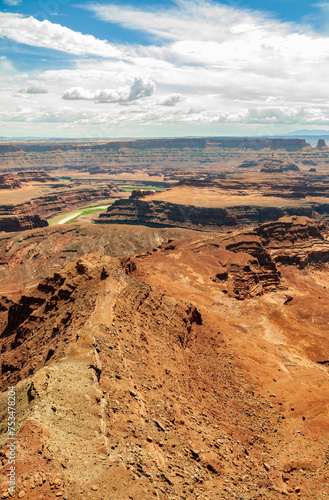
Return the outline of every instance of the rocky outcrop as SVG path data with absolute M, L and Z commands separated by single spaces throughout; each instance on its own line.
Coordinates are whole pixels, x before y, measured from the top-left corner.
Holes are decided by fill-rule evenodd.
M 280 158 L 270 158 L 272 159 L 260 160 L 249 160 L 245 161 L 238 166 L 238 168 L 247 169 L 251 168 L 252 169 L 259 168 L 261 172 L 266 173 L 280 173 L 292 171 L 296 172 L 300 171 L 299 167 L 295 163 L 284 160 Z
M 20 146 L 19 146 L 12 144 L 0 144 L 0 153 L 12 153 L 21 152 L 23 151 Z
M 288 243 L 292 245 L 302 241 L 316 239 L 323 241 L 324 239 L 324 235 L 327 231 L 326 225 L 322 223 L 306 217 L 284 217 L 275 222 L 263 224 L 257 227 L 255 231 L 260 237 L 264 245 L 268 247 L 273 245 L 280 246 L 284 243 Z
M 143 198 L 154 193 L 154 191 L 150 190 L 145 190 L 135 189 L 137 190 L 133 190 L 131 194 L 131 199 L 138 199 Z
M 107 144 L 106 148 L 111 149 L 118 150 L 122 148 L 135 149 L 156 149 L 163 148 L 167 149 L 178 148 L 197 148 L 199 149 L 217 147 L 231 149 L 245 149 L 258 150 L 268 148 L 273 150 L 282 149 L 289 151 L 296 151 L 308 146 L 305 140 L 301 139 L 289 139 L 245 138 L 190 138 L 139 140 L 125 141 L 113 141 Z
M 198 207 L 181 205 L 159 201 L 146 201 L 131 198 L 127 200 L 118 200 L 104 213 L 100 215 L 96 222 L 99 223 L 108 223 L 146 225 L 152 227 L 179 227 L 191 229 L 213 229 L 222 225 L 229 226 L 235 226 L 237 222 L 235 217 L 230 216 L 226 209 L 216 208 L 202 208 Z
M 246 168 L 257 167 L 259 164 L 260 163 L 256 160 L 247 160 L 243 162 L 237 167 L 240 168 Z
M 8 232 L 12 232 L 23 231 L 38 228 L 42 228 L 48 226 L 48 222 L 42 218 L 38 215 L 19 215 L 15 216 L 0 216 L 0 231 Z
M 31 201 L 18 205 L 16 205 L 13 211 L 17 214 L 38 214 L 44 217 L 49 218 L 64 211 L 69 211 L 75 208 L 83 206 L 87 204 L 100 203 L 113 197 L 117 194 L 117 189 L 110 186 L 96 189 L 98 188 L 92 188 L 74 189 L 61 192 L 30 200 Z
M 22 295 L 19 301 L 9 305 L 7 324 L 0 335 L 0 344 L 2 343 L 2 352 L 6 352 L 8 356 L 2 356 L 2 375 L 9 385 L 14 385 L 21 371 L 21 376 L 27 376 L 30 365 L 39 369 L 50 360 L 49 351 L 59 354 L 59 342 L 64 349 L 66 335 L 75 336 L 76 326 L 85 324 L 83 317 L 93 309 L 102 282 L 108 279 L 114 281 L 113 290 L 116 290 L 117 284 L 121 284 L 114 308 L 117 323 L 122 328 L 139 318 L 141 331 L 145 330 L 144 320 L 154 322 L 154 328 L 159 319 L 165 317 L 166 333 L 162 328 L 161 335 L 166 334 L 171 341 L 184 348 L 188 346 L 194 325 L 202 325 L 202 318 L 196 307 L 170 298 L 158 293 L 145 283 L 141 283 L 127 275 L 126 266 L 120 259 L 110 259 L 95 253 L 85 258 L 77 258 L 62 271 L 42 280 L 30 294 Z M 25 355 L 20 359 L 10 353 L 12 349 L 16 349 L 23 344 Z M 38 341 L 38 349 L 35 353 L 29 346 Z M 151 308 L 152 316 L 145 315 Z M 75 328 L 69 329 L 74 320 Z M 7 369 L 10 365 L 16 369 Z
M 264 498 L 274 500 L 287 496 L 306 499 L 328 493 L 327 464 L 329 419 L 328 344 L 327 271 L 305 272 L 274 261 L 270 247 L 326 240 L 326 229 L 321 225 L 313 229 L 309 221 L 283 220 L 276 225 L 230 233 L 194 233 L 184 230 L 152 230 L 134 227 L 94 227 L 90 225 L 50 228 L 19 235 L 1 235 L 0 240 L 0 295 L 10 294 L 11 300 L 0 298 L 0 363 L 1 367 L 0 422 L 0 488 L 3 498 L 8 498 L 8 386 L 15 385 L 16 405 L 16 450 L 19 461 L 16 471 L 16 498 L 121 499 L 179 498 L 198 499 Z M 280 289 L 280 268 L 285 289 Z
M 302 216 L 311 217 L 329 214 L 329 205 L 321 204 L 282 207 L 260 206 L 250 206 L 246 205 L 223 208 L 209 208 L 171 203 L 158 200 L 131 199 L 118 200 L 108 207 L 107 212 L 101 213 L 95 222 L 99 224 L 124 224 L 143 225 L 151 227 L 177 227 L 189 229 L 211 231 L 231 227 L 240 227 L 262 223 L 270 221 L 275 221 L 284 216 Z
M 307 217 L 285 217 L 275 222 L 268 223 L 258 226 L 255 231 L 260 238 L 264 246 L 275 262 L 280 262 L 285 264 L 296 265 L 302 269 L 311 262 L 329 262 L 329 235 L 328 228 L 325 224 L 316 221 Z
M 0 216 L 5 215 L 18 215 L 16 216 L 27 215 L 32 216 L 36 214 L 44 218 L 49 218 L 64 211 L 69 211 L 88 204 L 101 203 L 120 195 L 120 189 L 111 186 L 106 187 L 92 188 L 84 188 L 58 191 L 52 194 L 37 198 L 31 200 L 17 205 L 4 205 L 0 206 Z
M 57 178 L 51 176 L 45 172 L 41 170 L 37 170 L 35 171 L 26 171 L 18 172 L 14 175 L 19 179 L 21 183 L 30 182 L 39 182 L 43 183 L 50 182 L 57 182 Z
M 320 149 L 327 148 L 327 146 L 324 139 L 319 139 L 317 145 L 317 149 Z
M 20 142 L 19 145 L 13 144 L 0 144 L 0 153 L 21 151 L 26 152 L 66 151 L 85 150 L 89 149 L 94 150 L 101 149 L 117 151 L 121 149 L 142 150 L 195 148 L 200 149 L 218 147 L 228 149 L 243 149 L 260 150 L 265 148 L 269 148 L 273 150 L 283 149 L 289 151 L 296 151 L 300 150 L 308 145 L 304 139 L 297 139 L 285 138 L 281 139 L 240 137 L 232 138 L 222 137 L 216 138 L 184 138 L 162 139 L 147 139 L 131 140 L 113 141 L 106 143 L 83 143 L 65 142 L 47 143 L 35 141 L 36 142 Z
M 299 167 L 294 163 L 278 159 L 273 159 L 269 161 L 265 161 L 261 163 L 262 165 L 261 172 L 266 173 L 279 173 L 293 171 L 297 172 L 300 171 Z
M 35 182 L 39 182 L 43 183 L 50 182 L 57 182 L 57 179 L 48 175 L 48 174 L 43 171 L 24 171 L 20 172 L 0 175 L 0 189 L 16 189 L 22 187 L 22 183 Z
M 242 300 L 261 295 L 270 291 L 276 290 L 281 281 L 281 276 L 273 260 L 270 255 L 264 247 L 258 237 L 251 234 L 243 234 L 225 240 L 219 243 L 219 248 L 223 248 L 219 253 L 218 258 L 219 268 L 217 273 L 211 278 L 216 282 L 220 284 L 222 291 L 232 297 Z
M 0 189 L 16 189 L 20 187 L 21 187 L 21 183 L 19 179 L 15 176 L 10 174 L 3 174 L 5 175 L 0 175 Z
M 32 366 L 32 371 L 42 366 L 50 359 L 49 351 L 56 348 L 58 354 L 63 353 L 64 344 L 63 340 L 68 334 L 68 329 L 73 319 L 80 325 L 84 324 L 82 315 L 79 320 L 77 315 L 93 306 L 94 302 L 92 287 L 95 283 L 99 283 L 101 271 L 97 272 L 94 264 L 88 265 L 86 261 L 80 258 L 68 265 L 66 269 L 49 277 L 43 279 L 31 293 L 22 296 L 18 301 L 9 306 L 7 324 L 0 336 L 2 344 L 6 346 L 7 358 L 5 366 L 16 366 L 17 370 L 13 373 L 13 370 L 4 370 L 4 362 L 2 362 L 2 376 L 13 382 L 18 370 L 22 370 L 25 377 Z M 20 359 L 15 355 L 11 357 L 10 352 L 12 348 L 17 348 L 23 344 L 25 355 Z M 37 352 L 30 351 L 28 346 L 37 341 L 39 346 Z M 72 331 L 70 335 L 75 335 Z
M 8 322 L 7 326 L 2 333 L 3 338 L 4 337 L 9 335 L 21 325 L 26 319 L 31 318 L 33 311 L 38 309 L 45 301 L 43 298 L 34 296 L 25 296 L 23 295 L 18 303 L 13 304 L 9 307 L 8 316 Z
M 224 148 L 245 149 L 249 149 L 257 151 L 265 148 L 269 148 L 272 150 L 277 150 L 282 149 L 288 151 L 298 151 L 310 145 L 303 139 L 292 139 L 284 138 L 286 139 L 256 138 L 215 138 L 211 139 L 207 139 L 207 144 L 212 145 L 216 145 Z

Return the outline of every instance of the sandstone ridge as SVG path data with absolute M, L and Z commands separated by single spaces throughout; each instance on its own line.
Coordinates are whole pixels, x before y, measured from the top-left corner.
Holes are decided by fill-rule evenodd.
M 314 204 L 279 207 L 275 206 L 251 206 L 245 205 L 222 208 L 186 205 L 158 200 L 134 198 L 116 200 L 95 222 L 101 224 L 124 224 L 143 225 L 151 227 L 178 227 L 195 230 L 212 231 L 230 227 L 238 227 L 271 221 L 275 221 L 284 216 L 304 216 L 313 217 L 321 215 L 327 216 L 329 212 L 329 205 L 323 204 Z
M 62 151 L 94 149 L 99 149 L 103 147 L 114 150 L 125 149 L 135 149 L 176 148 L 196 148 L 215 147 L 259 150 L 265 148 L 269 148 L 274 150 L 281 149 L 285 149 L 289 151 L 296 151 L 308 146 L 304 139 L 286 138 L 287 139 L 255 138 L 233 138 L 220 137 L 218 138 L 180 138 L 164 139 L 111 141 L 111 142 L 95 144 L 67 142 L 48 144 L 35 141 L 30 143 L 20 142 L 19 146 L 6 144 L 0 144 L 0 152 L 20 152 L 18 151 L 31 152 Z
M 106 202 L 117 195 L 119 191 L 117 187 L 110 186 L 95 188 L 80 188 L 68 190 L 61 189 L 51 194 L 37 198 L 31 199 L 30 201 L 14 205 L 0 205 L 0 216 L 5 215 L 32 215 L 30 216 L 38 215 L 44 218 L 49 218 L 64 211 L 69 211 L 87 204 Z
M 37 182 L 40 183 L 52 182 L 56 182 L 57 180 L 56 178 L 49 175 L 43 171 L 24 171 L 15 173 L 11 173 L 0 175 L 0 189 L 17 189 L 21 187 L 25 183 Z
M 187 244 L 184 240 L 163 244 L 158 248 L 137 259 L 137 276 L 139 267 L 139 259 L 151 267 L 153 262 L 163 261 L 167 262 L 174 261 L 171 265 L 178 269 L 182 263 L 180 259 L 181 254 L 188 260 L 192 279 L 192 275 L 205 266 L 210 279 L 217 285 L 217 290 L 231 297 L 241 300 L 258 296 L 283 288 L 280 269 L 277 265 L 295 265 L 302 269 L 311 264 L 329 262 L 329 234 L 327 226 L 306 217 L 284 217 L 275 222 L 259 225 L 254 230 L 244 231 L 236 231 L 234 235 L 211 237 Z
M 0 231 L 9 232 L 17 232 L 29 230 L 37 228 L 40 228 L 48 226 L 48 222 L 40 217 L 39 215 L 19 215 L 15 216 L 0 216 Z

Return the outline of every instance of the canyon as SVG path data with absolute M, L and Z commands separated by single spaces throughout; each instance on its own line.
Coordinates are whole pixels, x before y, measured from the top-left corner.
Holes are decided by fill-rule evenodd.
M 329 496 L 329 386 L 328 369 L 329 211 L 328 174 L 329 156 L 326 146 L 312 147 L 300 139 L 191 138 L 162 140 L 41 142 L 21 141 L 0 145 L 1 197 L 0 216 L 0 498 L 9 498 L 8 387 L 15 387 L 16 489 L 13 498 L 40 499 L 146 500 L 151 498 L 193 500 L 317 499 Z M 91 209 L 62 225 L 50 225 L 53 216 L 85 207 Z
M 116 186 L 109 184 L 99 184 L 91 187 L 84 185 L 68 185 L 59 181 L 57 177 L 52 177 L 42 171 L 24 171 L 11 174 L 3 174 L 0 178 L 0 187 L 4 195 L 1 200 L 4 201 L 4 196 L 10 202 L 11 192 L 17 193 L 18 203 L 0 204 L 0 231 L 10 232 L 36 228 L 48 225 L 47 219 L 55 216 L 65 211 L 71 211 L 77 208 L 90 204 L 111 202 L 112 200 L 125 194 L 121 189 Z M 43 196 L 33 197 L 35 186 L 42 184 L 42 191 L 50 193 Z M 19 200 L 20 193 L 24 201 Z M 24 184 L 26 184 L 28 191 L 24 188 Z

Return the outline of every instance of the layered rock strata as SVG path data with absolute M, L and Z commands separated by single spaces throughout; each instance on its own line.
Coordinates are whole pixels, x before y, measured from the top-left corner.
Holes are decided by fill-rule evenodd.
M 58 180 L 54 177 L 52 177 L 43 171 L 24 171 L 20 172 L 14 173 L 9 173 L 0 175 L 0 189 L 17 189 L 22 187 L 23 183 L 38 182 L 42 183 L 51 182 L 55 182 Z
M 48 222 L 44 219 L 37 215 L 18 215 L 16 216 L 0 216 L 0 231 L 9 232 L 13 232 L 24 231 L 33 229 L 38 228 L 42 228 L 48 226 Z
M 304 206 L 269 207 L 244 205 L 224 208 L 209 208 L 165 202 L 158 200 L 144 200 L 136 198 L 116 200 L 95 222 L 101 224 L 124 224 L 143 225 L 151 227 L 178 227 L 196 230 L 204 230 L 208 231 L 219 230 L 223 228 L 257 224 L 269 221 L 276 221 L 281 217 L 294 215 L 310 217 L 329 214 L 329 205 L 319 204 Z
M 73 142 L 61 143 L 21 143 L 18 145 L 0 144 L 0 153 L 25 151 L 25 152 L 67 151 L 73 150 L 91 150 L 103 148 L 111 150 L 128 149 L 157 149 L 162 148 L 166 149 L 175 148 L 196 148 L 215 147 L 260 150 L 260 149 L 269 148 L 273 150 L 284 149 L 288 151 L 296 151 L 308 146 L 304 139 L 293 139 L 288 138 L 284 139 L 256 138 L 217 138 L 185 138 L 163 139 L 141 140 L 119 141 L 113 141 L 106 143 L 92 144 L 78 144 Z
M 178 498 L 223 500 L 238 498 L 279 500 L 284 496 L 309 499 L 328 496 L 328 362 L 327 309 L 326 265 L 314 256 L 305 264 L 309 269 L 297 270 L 294 260 L 276 261 L 275 251 L 282 247 L 293 251 L 295 244 L 303 244 L 305 255 L 315 246 L 327 246 L 328 228 L 305 218 L 285 218 L 273 224 L 264 224 L 258 228 L 224 234 L 117 226 L 96 227 L 84 225 L 67 228 L 47 228 L 14 235 L 0 235 L 0 280 L 2 295 L 0 302 L 0 356 L 2 393 L 0 397 L 0 487 L 6 499 L 9 450 L 7 446 L 8 399 L 7 386 L 15 383 L 16 405 L 17 498 L 44 498 L 137 500 Z
M 328 229 L 326 225 L 306 217 L 284 217 L 277 221 L 261 225 L 255 230 L 260 239 L 275 262 L 297 265 L 301 268 L 305 268 L 309 262 L 329 262 L 329 246 Z
M 112 186 L 106 186 L 108 187 L 90 188 L 83 188 L 67 190 L 61 190 L 52 194 L 30 200 L 30 201 L 15 205 L 4 205 L 0 206 L 0 215 L 13 215 L 17 216 L 26 215 L 32 216 L 37 215 L 44 218 L 49 218 L 64 211 L 69 211 L 87 204 L 101 203 L 119 195 L 119 189 Z

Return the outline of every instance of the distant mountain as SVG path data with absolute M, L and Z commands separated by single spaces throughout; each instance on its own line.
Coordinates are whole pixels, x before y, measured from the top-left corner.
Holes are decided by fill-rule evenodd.
M 291 132 L 286 134 L 282 134 L 282 136 L 294 136 L 292 137 L 301 136 L 315 136 L 320 137 L 325 136 L 329 136 L 329 130 L 314 130 L 302 129 L 304 130 L 299 130 Z

